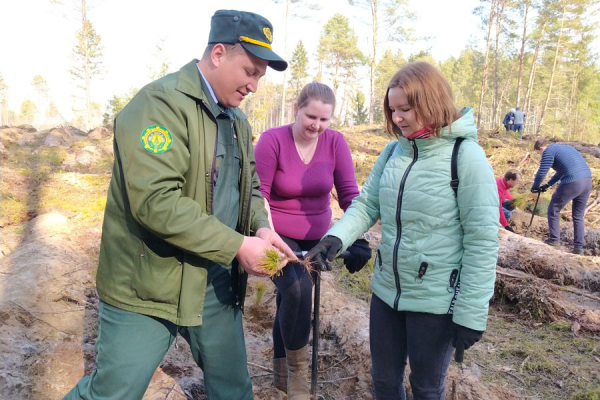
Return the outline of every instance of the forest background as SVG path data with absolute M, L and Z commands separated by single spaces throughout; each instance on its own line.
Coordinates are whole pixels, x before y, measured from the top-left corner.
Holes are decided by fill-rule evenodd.
M 201 56 L 210 25 L 210 17 L 217 8 L 233 8 L 257 12 L 269 18 L 274 27 L 274 50 L 289 61 L 290 67 L 284 74 L 270 71 L 260 84 L 257 92 L 246 99 L 242 106 L 256 132 L 293 121 L 293 102 L 303 85 L 312 80 L 320 80 L 334 88 L 338 101 L 333 125 L 340 130 L 349 125 L 382 123 L 382 100 L 391 77 L 405 62 L 425 60 L 439 67 L 451 84 L 457 104 L 474 107 L 478 128 L 497 129 L 509 108 L 519 106 L 528 114 L 524 133 L 597 143 L 600 139 L 600 42 L 598 38 L 599 0 L 458 0 L 453 2 L 438 0 L 336 0 L 317 4 L 309 0 L 258 0 L 249 5 L 240 1 L 227 1 L 212 5 L 207 2 L 176 0 L 166 3 L 160 1 L 74 0 L 29 0 L 0 3 L 0 13 L 4 20 L 0 42 L 0 117 L 2 125 L 33 124 L 39 129 L 60 125 L 70 125 L 87 130 L 102 124 L 111 124 L 114 117 L 140 88 L 151 80 L 177 70 L 190 59 Z

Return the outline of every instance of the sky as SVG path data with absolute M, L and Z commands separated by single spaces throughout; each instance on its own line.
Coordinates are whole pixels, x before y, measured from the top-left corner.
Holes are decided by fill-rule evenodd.
M 172 73 L 194 58 L 200 58 L 207 41 L 210 25 L 210 18 L 217 9 L 224 8 L 256 12 L 266 17 L 273 25 L 273 50 L 289 60 L 298 40 L 302 39 L 310 58 L 314 60 L 322 27 L 336 12 L 346 15 L 357 33 L 359 47 L 368 55 L 370 28 L 363 22 L 369 22 L 369 10 L 349 6 L 347 0 L 320 1 L 322 9 L 306 18 L 292 17 L 288 33 L 287 53 L 284 46 L 285 1 L 263 0 L 223 0 L 219 2 L 200 0 L 87 0 L 89 7 L 88 18 L 101 38 L 104 49 L 102 61 L 103 77 L 92 84 L 92 101 L 99 103 L 103 109 L 114 95 L 123 95 L 132 88 L 140 88 L 150 81 L 151 70 L 159 67 L 161 58 L 156 49 L 157 44 L 163 43 L 163 55 L 170 63 Z M 9 88 L 9 108 L 18 113 L 22 102 L 27 99 L 35 101 L 36 95 L 31 83 L 35 75 L 41 75 L 48 83 L 51 98 L 65 117 L 69 120 L 83 100 L 74 96 L 83 92 L 76 87 L 68 71 L 73 65 L 72 55 L 78 26 L 69 7 L 80 4 L 80 0 L 61 0 L 63 5 L 55 4 L 49 0 L 1 0 L 0 13 L 3 17 L 0 29 L 0 72 Z M 479 18 L 473 15 L 472 10 L 480 4 L 480 0 L 408 0 L 410 9 L 417 13 L 418 18 L 413 24 L 416 36 L 429 39 L 412 44 L 403 43 L 397 44 L 405 56 L 420 50 L 429 50 L 437 61 L 442 61 L 452 56 L 458 56 L 468 43 L 479 45 L 484 34 L 481 30 Z M 266 79 L 281 83 L 283 74 L 269 69 Z M 306 8 L 295 4 L 291 10 L 297 14 L 307 14 Z M 311 75 L 315 74 L 316 61 L 311 61 Z M 596 40 L 596 52 L 600 54 L 600 41 Z M 304 5 L 315 0 L 303 0 Z

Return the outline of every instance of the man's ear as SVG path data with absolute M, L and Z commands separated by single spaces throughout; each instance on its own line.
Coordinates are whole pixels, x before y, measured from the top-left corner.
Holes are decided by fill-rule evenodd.
M 226 54 L 226 49 L 224 45 L 220 43 L 219 43 L 215 45 L 211 51 L 211 58 L 212 64 L 216 67 L 218 67 L 223 61 Z

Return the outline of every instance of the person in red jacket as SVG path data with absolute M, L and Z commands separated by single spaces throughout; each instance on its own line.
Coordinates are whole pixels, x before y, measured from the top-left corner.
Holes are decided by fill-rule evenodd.
M 500 223 L 505 229 L 514 233 L 513 229 L 508 224 L 508 220 L 512 215 L 511 211 L 515 208 L 509 204 L 513 197 L 510 193 L 509 189 L 519 184 L 521 176 L 521 173 L 515 169 L 511 169 L 505 173 L 504 177 L 496 179 L 500 202 Z

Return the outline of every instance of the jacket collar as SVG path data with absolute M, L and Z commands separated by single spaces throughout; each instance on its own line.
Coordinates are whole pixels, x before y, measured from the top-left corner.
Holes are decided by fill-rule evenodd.
M 201 77 L 197 67 L 199 60 L 194 59 L 180 69 L 177 83 L 175 89 L 198 100 L 207 100 L 207 95 L 203 92 L 201 82 Z
M 433 151 L 450 143 L 454 143 L 457 137 L 471 138 L 477 141 L 477 130 L 474 122 L 473 109 L 469 107 L 465 107 L 460 110 L 461 117 L 452 123 L 452 134 L 450 135 L 448 127 L 444 127 L 440 132 L 440 137 L 434 136 L 430 138 L 409 140 L 403 137 L 399 138 L 400 145 L 405 149 L 409 151 L 411 150 L 414 143 L 420 151 Z
M 202 89 L 201 76 L 197 66 L 199 59 L 194 59 L 182 67 L 179 72 L 178 80 L 175 89 L 199 101 L 203 101 L 208 103 L 208 98 L 206 93 Z M 229 108 L 236 119 L 246 119 L 245 114 L 237 107 L 233 108 Z

